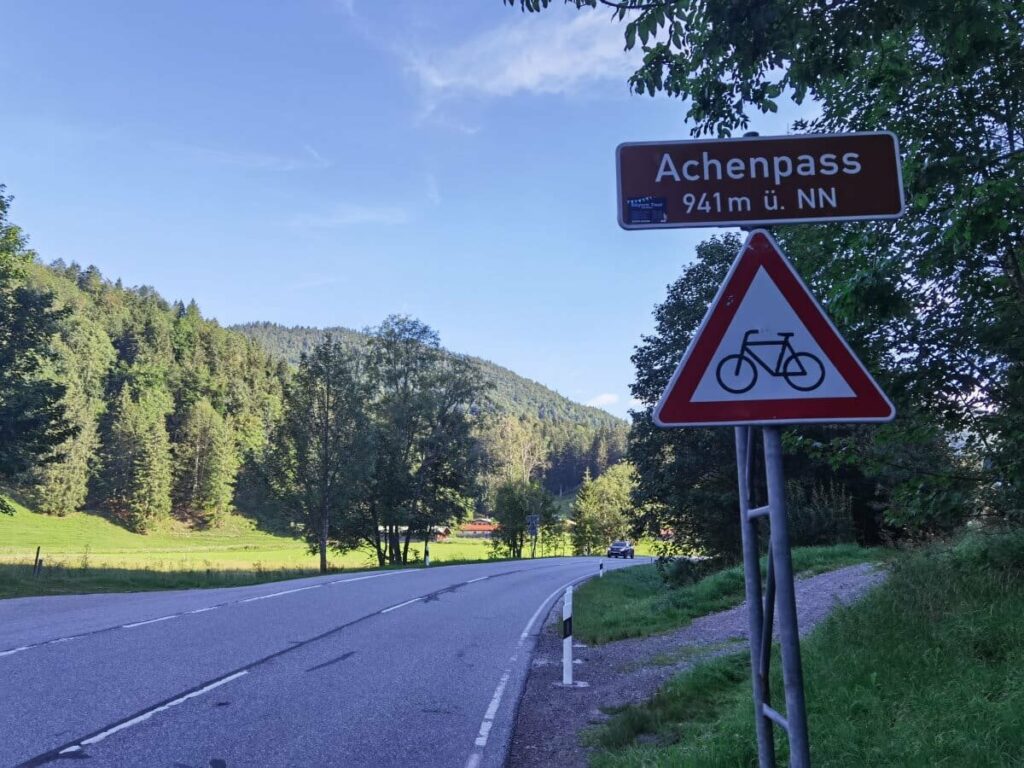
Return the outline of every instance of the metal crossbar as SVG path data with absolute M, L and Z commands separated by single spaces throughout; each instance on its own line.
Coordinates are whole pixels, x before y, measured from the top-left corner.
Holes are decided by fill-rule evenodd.
M 771 720 L 788 732 L 789 728 L 788 722 L 786 721 L 785 717 L 771 707 L 765 704 L 762 709 L 764 716 Z
M 754 436 L 752 427 L 744 426 L 735 430 L 739 488 L 739 497 L 746 594 L 748 604 L 752 682 L 758 747 L 759 768 L 776 768 L 773 724 L 782 728 L 788 735 L 791 768 L 809 768 L 810 760 L 791 557 L 786 517 L 780 431 L 777 427 L 763 427 L 763 436 L 768 504 L 751 509 L 753 490 Z M 770 706 L 770 661 L 776 609 L 779 613 L 779 628 L 786 710 L 785 715 Z M 767 517 L 770 525 L 770 542 L 763 596 L 759 561 L 758 526 L 760 517 Z
M 752 519 L 763 516 L 769 515 L 771 510 L 770 506 L 766 505 L 747 510 L 747 519 Z

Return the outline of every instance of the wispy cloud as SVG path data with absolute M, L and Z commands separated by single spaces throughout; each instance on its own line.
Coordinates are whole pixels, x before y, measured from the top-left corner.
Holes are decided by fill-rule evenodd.
M 292 154 L 281 154 L 243 151 L 167 142 L 157 142 L 153 146 L 161 151 L 168 152 L 194 163 L 228 166 L 252 170 L 261 170 L 283 172 L 301 170 L 326 169 L 333 164 L 310 145 L 303 145 L 300 151 Z
M 324 213 L 307 213 L 297 214 L 289 220 L 289 225 L 297 228 L 320 229 L 329 229 L 364 224 L 405 224 L 409 219 L 408 213 L 404 208 L 384 206 L 371 206 L 348 203 L 340 203 Z
M 586 402 L 586 405 L 601 408 L 605 408 L 617 404 L 619 401 L 619 396 L 613 393 L 600 393 Z
M 638 54 L 624 52 L 623 26 L 601 11 L 575 13 L 568 20 L 555 14 L 523 15 L 457 45 L 431 51 L 408 54 L 408 68 L 417 78 L 428 95 L 435 101 L 446 95 L 475 94 L 501 97 L 525 92 L 532 93 L 563 94 L 575 92 L 594 82 L 608 80 L 623 81 L 638 63 Z

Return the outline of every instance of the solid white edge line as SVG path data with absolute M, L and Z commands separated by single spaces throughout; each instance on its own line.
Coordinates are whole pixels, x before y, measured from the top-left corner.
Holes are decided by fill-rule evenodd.
M 0 652 L 0 657 L 11 655 L 26 650 L 35 646 L 22 646 L 20 647 Z
M 200 689 L 160 706 L 156 707 L 133 718 L 87 739 L 83 740 L 76 745 L 80 750 L 81 746 L 96 744 L 109 736 L 146 720 L 158 713 L 196 697 L 247 674 L 249 670 L 242 670 L 212 683 Z M 60 753 L 78 751 L 73 747 L 68 747 Z
M 380 611 L 379 614 L 385 614 L 416 602 L 420 601 L 424 599 L 423 597 L 418 597 L 407 601 Z
M 476 578 L 466 582 L 468 584 L 479 582 L 487 579 L 491 577 L 489 576 L 481 576 L 483 577 Z
M 122 625 L 122 628 L 127 629 L 154 623 L 160 622 L 178 617 L 181 614 L 175 614 L 153 619 Z

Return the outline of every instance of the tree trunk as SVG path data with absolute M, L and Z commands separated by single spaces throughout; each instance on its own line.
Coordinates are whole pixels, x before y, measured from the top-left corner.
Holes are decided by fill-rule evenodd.
M 319 538 L 320 570 L 321 573 L 326 573 L 328 569 L 327 562 L 327 546 L 329 526 L 329 517 L 324 512 L 321 516 L 321 526 Z
M 386 565 L 386 559 L 384 550 L 382 546 L 379 523 L 374 519 L 373 523 L 374 529 L 373 534 L 374 540 L 373 542 L 378 561 L 378 566 L 382 568 Z
M 412 527 L 410 524 L 407 529 L 403 545 L 402 556 L 402 563 L 408 563 L 408 553 L 412 532 Z
M 392 564 L 396 564 L 400 562 L 400 538 L 397 530 L 397 526 L 393 525 L 388 525 L 389 549 L 389 559 Z

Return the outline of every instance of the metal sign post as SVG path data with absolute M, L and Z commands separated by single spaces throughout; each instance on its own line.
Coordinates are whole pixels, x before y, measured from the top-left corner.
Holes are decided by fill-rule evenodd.
M 778 427 L 764 427 L 763 434 L 768 504 L 760 507 L 751 507 L 753 471 L 753 426 L 735 427 L 744 569 L 749 618 L 750 653 L 759 763 L 760 768 L 775 768 L 773 725 L 778 725 L 786 732 L 789 740 L 791 768 L 810 768 L 810 756 L 793 573 L 786 515 L 780 431 Z M 785 696 L 785 714 L 771 706 L 769 679 L 774 617 L 777 608 L 779 616 L 779 632 Z M 760 579 L 758 532 L 758 520 L 761 516 L 769 519 L 770 539 L 766 584 L 763 600 Z
M 791 136 L 621 144 L 617 150 L 618 222 L 625 229 L 640 229 L 734 225 L 748 229 L 748 237 L 651 415 L 657 427 L 735 426 L 741 530 L 759 768 L 775 768 L 774 725 L 787 733 L 791 768 L 810 768 L 810 755 L 793 572 L 787 523 L 780 425 L 808 423 L 875 423 L 893 420 L 896 410 L 824 312 L 768 231 L 751 227 L 760 225 L 899 218 L 905 211 L 898 142 L 890 132 Z M 762 426 L 768 503 L 753 507 L 754 425 Z M 777 612 L 784 687 L 784 712 L 772 706 L 769 667 Z M 769 521 L 770 542 L 763 596 L 759 558 L 759 519 Z

